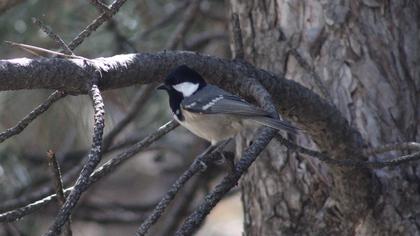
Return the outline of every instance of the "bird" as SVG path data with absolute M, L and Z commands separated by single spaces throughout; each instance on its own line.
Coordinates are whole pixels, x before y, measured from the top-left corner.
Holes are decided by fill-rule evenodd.
M 208 84 L 200 74 L 186 65 L 180 65 L 169 72 L 164 81 L 157 89 L 166 91 L 169 98 L 169 105 L 175 120 L 187 129 L 197 136 L 203 138 L 211 143 L 210 147 L 215 147 L 222 142 L 228 140 L 233 137 L 246 127 L 257 124 L 267 126 L 279 130 L 283 130 L 293 134 L 297 134 L 297 128 L 277 118 L 273 117 L 266 111 L 261 108 L 249 103 L 243 99 L 220 88 L 214 85 Z M 205 153 L 215 149 L 209 148 Z

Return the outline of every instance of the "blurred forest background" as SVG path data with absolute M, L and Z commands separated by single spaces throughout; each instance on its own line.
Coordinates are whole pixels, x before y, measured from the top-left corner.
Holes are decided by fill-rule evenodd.
M 116 15 L 95 31 L 74 51 L 76 55 L 91 58 L 127 53 L 183 49 L 231 59 L 229 36 L 230 27 L 234 32 L 235 59 L 229 68 L 225 68 L 225 77 L 232 77 L 230 69 L 238 71 L 235 77 L 220 81 L 223 88 L 235 87 L 242 78 L 256 76 L 270 94 L 282 116 L 289 119 L 311 136 L 297 135 L 298 144 L 321 152 L 310 150 L 310 156 L 327 157 L 343 161 L 382 161 L 408 160 L 408 156 L 419 158 L 420 105 L 420 2 L 411 0 L 340 0 L 299 1 L 265 0 L 206 0 L 161 1 L 151 0 L 117 1 L 125 3 Z M 339 165 L 331 165 L 295 151 L 277 139 L 267 146 L 250 168 L 236 168 L 246 172 L 239 183 L 242 194 L 242 205 L 236 188 L 224 195 L 236 182 L 232 172 L 226 179 L 231 180 L 223 191 L 214 190 L 225 198 L 212 212 L 197 235 L 240 235 L 243 230 L 249 235 L 418 235 L 420 231 L 420 166 L 414 162 L 379 169 L 369 168 L 358 162 L 357 168 Z M 74 235 L 131 235 L 171 184 L 207 145 L 182 128 L 178 128 L 136 156 L 110 176 L 88 189 L 72 214 Z M 87 96 L 69 96 L 57 102 L 20 134 L 4 141 L 0 135 L 0 212 L 5 212 L 43 197 L 54 191 L 53 177 L 47 159 L 47 150 L 54 151 L 62 168 L 65 187 L 71 186 L 78 173 L 91 143 L 92 117 L 91 99 Z M 0 42 L 13 41 L 59 51 L 57 44 L 33 23 L 33 16 L 48 25 L 68 43 L 100 15 L 112 16 L 97 0 L 61 1 L 9 0 L 0 2 Z M 103 162 L 152 132 L 171 119 L 166 96 L 155 92 L 153 84 L 103 92 L 106 114 Z M 192 178 L 175 199 L 166 213 L 150 231 L 150 235 L 171 235 L 182 220 L 193 209 L 225 171 L 223 166 L 209 166 L 205 172 Z M 0 129 L 4 130 L 13 126 L 45 99 L 51 91 L 30 90 L 0 93 Z M 57 213 L 58 203 L 53 203 L 15 223 L 0 223 L 0 235 L 38 235 L 44 232 Z M 0 43 L 1 59 L 36 57 L 6 43 Z M 23 62 L 5 60 L 1 78 L 8 90 L 6 75 Z M 235 141 L 238 152 L 248 145 L 249 134 L 240 134 Z M 213 64 L 203 69 L 210 78 L 221 74 L 212 72 Z M 217 197 L 204 202 L 208 205 L 217 202 Z M 252 66 L 268 71 L 270 75 L 264 72 L 252 70 Z M 57 75 L 54 67 L 49 74 Z M 6 2 L 15 2 L 8 8 Z M 20 64 L 11 69 L 10 64 Z
M 110 177 L 90 189 L 72 216 L 73 235 L 130 235 L 168 188 L 191 162 L 194 156 L 206 147 L 206 143 L 198 139 L 185 130 L 178 128 L 132 159 Z M 188 49 L 230 59 L 228 33 L 228 8 L 223 0 L 202 1 L 195 13 L 197 19 L 190 23 L 179 41 L 173 45 L 173 37 L 187 10 L 187 0 L 137 0 L 126 2 L 115 16 L 91 35 L 75 50 L 75 54 L 88 58 L 138 52 L 153 52 L 165 49 Z M 52 174 L 47 159 L 47 150 L 55 151 L 64 175 L 81 162 L 91 143 L 91 134 L 85 130 L 92 130 L 93 120 L 80 117 L 92 117 L 91 101 L 88 96 L 68 96 L 55 104 L 39 119 L 30 124 L 22 133 L 7 140 L 0 145 L 0 203 L 53 186 Z M 48 25 L 68 43 L 101 12 L 86 0 L 67 0 L 53 1 L 29 0 L 16 2 L 15 6 L 0 11 L 0 56 L 4 59 L 35 56 L 2 42 L 12 41 L 41 47 L 56 51 L 60 50 L 57 44 L 42 31 L 33 21 L 33 16 Z M 103 93 L 106 109 L 105 135 L 135 108 L 135 116 L 116 138 L 103 159 L 105 161 L 132 142 L 141 139 L 172 118 L 169 112 L 166 95 L 157 93 L 149 86 L 133 86 Z M 198 178 L 179 194 L 173 205 L 180 206 L 184 210 L 170 209 L 167 215 L 153 229 L 150 235 L 168 235 L 179 222 L 181 217 L 196 205 L 195 199 L 201 199 L 221 173 L 217 166 L 205 172 L 205 178 Z M 49 95 L 51 90 L 0 92 L 0 129 L 4 130 L 13 126 Z M 238 194 L 233 192 L 212 213 L 198 235 L 242 235 L 242 208 Z M 0 223 L 0 235 L 39 235 L 44 232 L 58 210 L 56 203 L 15 223 Z M 65 186 L 71 186 L 76 176 L 65 179 Z M 112 1 L 103 1 L 108 5 Z

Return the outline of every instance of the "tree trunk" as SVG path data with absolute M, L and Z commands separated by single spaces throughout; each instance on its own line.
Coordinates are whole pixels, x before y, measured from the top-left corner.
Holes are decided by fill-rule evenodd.
M 239 15 L 245 51 L 246 60 L 260 67 L 301 83 L 336 105 L 352 126 L 360 131 L 368 147 L 376 147 L 387 143 L 420 140 L 420 2 L 416 0 L 356 0 L 294 1 L 272 0 L 231 0 L 231 11 Z M 245 214 L 245 235 L 420 235 L 420 166 L 414 162 L 397 167 L 377 170 L 364 170 L 350 178 L 344 178 L 340 173 L 350 169 L 328 166 L 313 159 L 288 152 L 272 141 L 269 147 L 252 166 L 241 182 Z M 313 148 L 313 143 L 299 134 L 299 144 Z M 354 183 L 355 178 L 359 182 L 363 179 L 369 183 L 359 185 Z M 387 154 L 373 157 L 373 160 L 387 158 Z M 362 197 L 367 194 L 373 197 Z

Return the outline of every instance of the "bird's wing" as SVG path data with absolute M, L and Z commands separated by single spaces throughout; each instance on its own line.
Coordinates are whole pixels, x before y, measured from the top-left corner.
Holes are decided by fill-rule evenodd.
M 269 113 L 260 108 L 249 103 L 239 97 L 229 93 L 214 86 L 212 86 L 190 97 L 185 98 L 181 104 L 182 109 L 195 113 L 214 114 L 228 114 L 240 116 L 246 119 L 250 119 L 267 126 L 280 130 L 284 130 L 291 133 L 297 133 L 298 129 L 286 122 L 281 120 L 272 118 Z
M 239 97 L 229 93 L 214 86 L 205 89 L 207 90 L 202 91 L 198 94 L 189 98 L 185 99 L 181 104 L 182 108 L 188 111 L 193 112 L 208 114 L 213 114 L 222 113 L 243 116 L 247 117 L 260 116 L 270 116 L 270 114 L 262 109 L 247 102 Z

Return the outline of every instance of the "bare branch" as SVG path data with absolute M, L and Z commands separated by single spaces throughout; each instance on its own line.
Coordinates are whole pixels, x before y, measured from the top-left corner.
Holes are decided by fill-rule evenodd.
M 207 45 L 211 42 L 218 40 L 224 41 L 228 39 L 228 36 L 226 32 L 220 31 L 205 31 L 207 32 L 202 32 L 195 35 L 192 35 L 190 39 L 187 39 L 189 40 L 185 42 L 185 49 L 191 51 L 195 51 L 206 46 Z
M 392 159 L 393 160 L 379 161 L 361 161 L 346 159 L 341 160 L 337 160 L 327 156 L 326 154 L 313 150 L 308 149 L 300 146 L 290 141 L 279 134 L 276 134 L 275 139 L 282 145 L 290 149 L 317 159 L 328 164 L 340 166 L 354 167 L 381 168 L 400 165 L 400 164 L 412 161 L 420 160 L 420 152 L 416 152 L 412 154 L 400 156 Z M 372 155 L 374 154 L 397 150 L 420 150 L 420 143 L 410 142 L 408 143 L 403 143 L 391 144 L 385 145 L 381 147 L 372 149 L 366 151 L 366 154 Z
M 48 110 L 48 109 L 53 103 L 66 96 L 66 93 L 58 91 L 56 91 L 50 95 L 47 99 L 47 100 L 37 107 L 27 115 L 13 127 L 8 129 L 0 134 L 0 143 L 13 136 L 18 134 L 24 130 L 28 125 L 40 115 L 46 111 Z
M 49 227 L 48 232 L 44 235 L 56 235 L 60 234 L 63 226 L 68 220 L 74 207 L 75 207 L 83 192 L 87 189 L 90 175 L 94 170 L 100 161 L 102 156 L 102 141 L 104 125 L 104 118 L 105 114 L 103 101 L 102 96 L 98 87 L 95 83 L 99 80 L 100 76 L 100 72 L 96 70 L 95 74 L 94 85 L 93 83 L 90 95 L 92 99 L 93 103 L 94 111 L 94 125 L 92 146 L 89 155 L 87 163 L 85 164 L 73 189 L 70 193 L 55 219 L 53 224 Z
M 54 152 L 50 149 L 47 153 L 48 161 L 51 168 L 51 170 L 53 174 L 54 183 L 56 190 L 56 194 L 61 207 L 64 203 L 66 198 L 65 197 L 63 188 L 63 184 L 61 176 L 61 171 Z M 65 235 L 70 236 L 72 235 L 71 224 L 71 219 L 69 219 L 69 221 L 65 224 L 65 228 L 64 231 Z
M 117 135 L 135 118 L 138 113 L 146 103 L 150 97 L 150 96 L 154 90 L 154 86 L 148 85 L 143 89 L 135 95 L 134 100 L 133 98 L 134 101 L 129 109 L 129 110 L 123 119 L 116 124 L 112 129 L 106 136 L 104 139 L 103 143 L 103 147 L 104 151 L 108 149 Z
M 232 43 L 234 48 L 233 52 L 233 56 L 235 59 L 244 60 L 245 55 L 244 50 L 243 41 L 240 24 L 239 19 L 239 17 L 237 13 L 232 13 L 231 18 L 232 34 L 233 32 Z
M 22 3 L 27 2 L 24 0 L 4 0 L 0 1 L 0 13 L 2 13 L 15 6 Z
M 214 178 L 209 178 L 207 174 L 204 178 L 200 175 L 196 175 L 190 182 L 190 184 L 185 187 L 183 193 L 182 191 L 177 200 L 173 203 L 173 207 L 170 210 L 165 216 L 161 225 L 162 227 L 159 228 L 159 235 L 169 235 L 173 234 L 180 223 L 182 223 L 183 217 L 190 213 L 189 209 L 194 202 L 194 199 L 200 189 L 200 187 L 204 186 Z
M 110 12 L 110 8 L 105 4 L 103 3 L 99 0 L 89 0 L 90 3 L 94 6 L 101 12 L 109 13 Z
M 324 97 L 330 102 L 332 102 L 332 98 L 331 96 L 319 75 L 316 73 L 315 68 L 312 67 L 303 56 L 299 53 L 297 49 L 295 48 L 289 43 L 290 50 L 290 54 L 294 56 L 296 60 L 299 64 L 306 72 L 310 74 L 319 90 Z
M 156 23 L 153 24 L 145 30 L 140 33 L 140 37 L 138 38 L 142 39 L 146 37 L 151 33 L 156 30 L 159 29 L 173 21 L 173 20 L 189 3 L 189 1 L 183 1 L 183 2 L 179 4 L 170 12 L 163 17 L 159 19 Z
M 182 40 L 186 33 L 193 23 L 193 20 L 197 13 L 201 0 L 192 0 L 192 1 L 188 7 L 183 19 L 178 25 L 168 42 L 166 46 L 166 48 L 172 50 L 176 48 L 177 46 Z
M 406 142 L 404 143 L 400 143 L 388 144 L 380 147 L 372 148 L 368 149 L 364 151 L 365 155 L 371 156 L 370 155 L 378 154 L 391 151 L 397 150 L 401 151 L 414 150 L 420 151 L 420 143 L 412 142 Z
M 69 45 L 69 49 L 73 50 L 83 42 L 85 38 L 86 38 L 94 31 L 98 28 L 105 22 L 118 12 L 119 8 L 128 0 L 115 0 L 111 5 L 109 9 L 109 11 L 103 13 L 89 24 L 77 37 L 73 39 Z
M 183 188 L 186 182 L 197 173 L 205 168 L 205 165 L 213 159 L 220 158 L 220 153 L 227 143 L 225 145 L 221 145 L 208 155 L 199 156 L 191 165 L 176 181 L 169 189 L 160 201 L 156 206 L 150 215 L 142 222 L 141 226 L 137 229 L 136 234 L 138 236 L 145 235 L 153 224 L 155 224 L 169 205 L 172 200 L 173 200 L 180 189 Z
M 179 125 L 176 121 L 171 121 L 161 127 L 155 132 L 149 135 L 139 142 L 129 148 L 129 149 L 113 158 L 95 170 L 95 171 L 90 177 L 87 188 L 98 181 L 112 173 L 123 163 L 127 160 L 132 157 L 139 152 L 143 150 L 162 137 L 177 127 Z M 17 209 L 12 210 L 0 214 L 0 222 L 9 222 L 14 221 L 21 218 L 26 215 L 30 214 L 38 210 L 52 201 L 56 200 L 56 196 L 57 195 L 53 194 L 43 198 L 35 200 L 28 204 L 24 206 Z M 68 194 L 74 187 L 70 187 L 65 190 L 65 194 Z
M 47 153 L 48 161 L 49 165 L 51 168 L 51 172 L 53 173 L 54 185 L 55 187 L 58 200 L 61 205 L 64 204 L 65 200 L 65 197 L 63 189 L 62 177 L 60 168 L 58 163 L 56 159 L 55 153 L 51 150 L 50 149 Z
M 229 176 L 224 177 L 222 181 L 204 198 L 204 202 L 198 206 L 194 212 L 188 216 L 184 223 L 176 233 L 175 235 L 190 235 L 197 230 L 204 220 L 209 213 L 216 205 L 237 183 L 240 178 L 254 161 L 258 155 L 268 144 L 275 133 L 275 131 L 269 128 L 262 128 L 258 134 L 252 145 L 246 150 L 243 156 L 236 164 L 233 172 L 228 175 Z
M 39 26 L 48 36 L 56 42 L 58 46 L 59 46 L 63 49 L 66 54 L 70 55 L 74 55 L 72 51 L 67 45 L 62 38 L 57 35 L 57 34 L 53 32 L 51 28 L 43 23 L 42 21 L 36 18 L 32 18 L 33 22 Z
M 82 57 L 72 54 L 66 54 L 39 47 L 31 45 L 13 42 L 9 41 L 4 41 L 7 43 L 13 46 L 15 46 L 28 52 L 34 55 L 39 56 L 43 56 L 41 53 L 49 55 L 60 56 L 66 58 L 75 58 L 84 60 L 88 60 L 86 58 Z
M 243 82 L 243 78 L 254 78 L 260 81 L 273 97 L 277 107 L 284 117 L 288 117 L 300 124 L 312 137 L 322 150 L 331 150 L 330 156 L 340 158 L 351 156 L 363 159 L 361 151 L 364 143 L 360 133 L 353 129 L 335 106 L 322 99 L 311 91 L 297 83 L 256 68 L 251 65 L 190 52 L 171 52 L 167 51 L 153 54 L 146 53 L 119 55 L 107 58 L 91 59 L 92 63 L 99 67 L 104 74 L 100 85 L 102 89 L 118 88 L 135 84 L 156 82 L 163 79 L 171 69 L 182 64 L 186 64 L 197 71 L 209 82 L 229 91 L 235 91 L 243 96 L 245 92 L 238 88 Z M 76 59 L 16 59 L 14 60 L 0 60 L 0 90 L 46 88 L 62 89 L 76 93 L 86 93 L 84 65 L 82 60 Z

